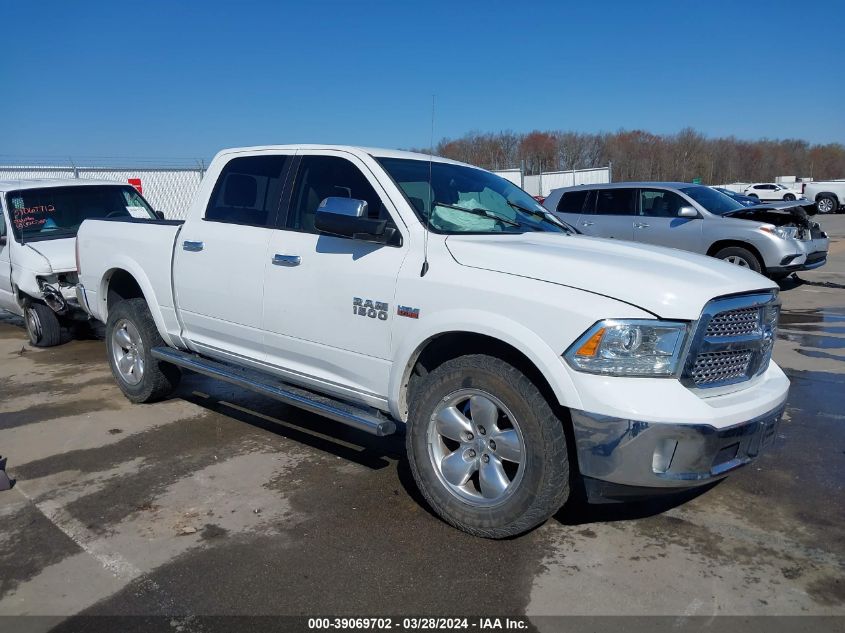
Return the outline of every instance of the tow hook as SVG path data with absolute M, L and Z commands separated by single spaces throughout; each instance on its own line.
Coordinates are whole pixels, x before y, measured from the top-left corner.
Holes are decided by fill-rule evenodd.
M 0 456 L 0 491 L 8 490 L 12 488 L 14 482 L 10 479 L 5 471 L 6 466 L 7 458 Z
M 47 283 L 42 283 L 41 288 L 44 301 L 52 310 L 58 314 L 62 314 L 67 311 L 68 305 L 66 301 L 59 290 Z

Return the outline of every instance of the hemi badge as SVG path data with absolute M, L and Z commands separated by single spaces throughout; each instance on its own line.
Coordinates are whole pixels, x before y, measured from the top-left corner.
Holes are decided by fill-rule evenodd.
M 415 319 L 419 319 L 419 308 L 413 308 L 405 306 L 399 305 L 397 308 L 397 312 L 398 316 L 401 316 Z

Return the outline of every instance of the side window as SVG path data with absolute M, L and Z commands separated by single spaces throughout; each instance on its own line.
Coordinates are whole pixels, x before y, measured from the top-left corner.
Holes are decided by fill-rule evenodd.
M 683 198 L 674 192 L 663 190 L 651 190 L 643 189 L 640 194 L 640 215 L 652 217 L 676 217 L 680 208 L 687 204 Z
M 391 219 L 379 196 L 359 169 L 351 162 L 345 158 L 330 156 L 304 156 L 301 161 L 291 197 L 285 227 L 292 230 L 314 233 L 318 233 L 315 227 L 315 216 L 317 208 L 322 200 L 329 197 L 347 197 L 366 201 L 368 206 L 368 216 L 372 219 Z
M 5 217 L 5 215 L 2 207 L 2 203 L 0 203 L 0 237 L 6 236 L 7 232 Z
M 623 216 L 634 215 L 636 206 L 635 201 L 636 189 L 631 189 L 616 188 L 612 189 L 603 189 L 598 191 L 595 212 L 598 215 L 621 215 Z
M 234 158 L 225 165 L 214 187 L 205 216 L 205 220 L 261 227 L 272 225 L 275 221 L 280 202 L 286 171 L 290 157 L 282 155 L 269 155 Z
M 581 190 L 579 191 L 567 192 L 563 194 L 556 208 L 556 212 L 578 214 L 582 213 L 587 196 L 591 192 L 588 190 Z

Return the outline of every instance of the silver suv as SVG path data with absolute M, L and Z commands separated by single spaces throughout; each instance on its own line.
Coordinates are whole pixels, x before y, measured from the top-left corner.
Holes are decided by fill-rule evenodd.
M 757 271 L 776 280 L 796 271 L 818 268 L 826 263 L 829 240 L 817 223 L 811 221 L 798 201 L 793 207 L 779 203 L 746 207 L 729 197 L 706 186 L 677 182 L 623 182 L 614 184 L 585 185 L 554 190 L 545 200 L 545 207 L 586 235 L 613 238 L 676 248 L 712 256 Z

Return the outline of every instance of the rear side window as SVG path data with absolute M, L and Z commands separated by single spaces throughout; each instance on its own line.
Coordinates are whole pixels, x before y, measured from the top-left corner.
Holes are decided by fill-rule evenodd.
M 279 206 L 285 177 L 289 163 L 290 157 L 282 155 L 241 157 L 233 159 L 225 165 L 216 183 L 204 219 L 212 221 L 262 227 L 272 225 L 275 221 Z
M 344 197 L 367 201 L 368 217 L 372 219 L 390 219 L 386 209 L 378 195 L 364 175 L 354 164 L 345 158 L 330 156 L 303 156 L 297 174 L 290 201 L 287 220 L 285 224 L 288 229 L 312 233 L 318 233 L 315 227 L 315 217 L 317 208 L 323 199 L 330 197 Z
M 557 212 L 565 213 L 580 214 L 583 210 L 590 190 L 581 190 L 579 191 L 565 192 L 562 196 L 556 208 Z
M 595 210 L 596 215 L 634 215 L 636 207 L 636 189 L 615 188 L 613 189 L 603 189 L 598 191 Z

